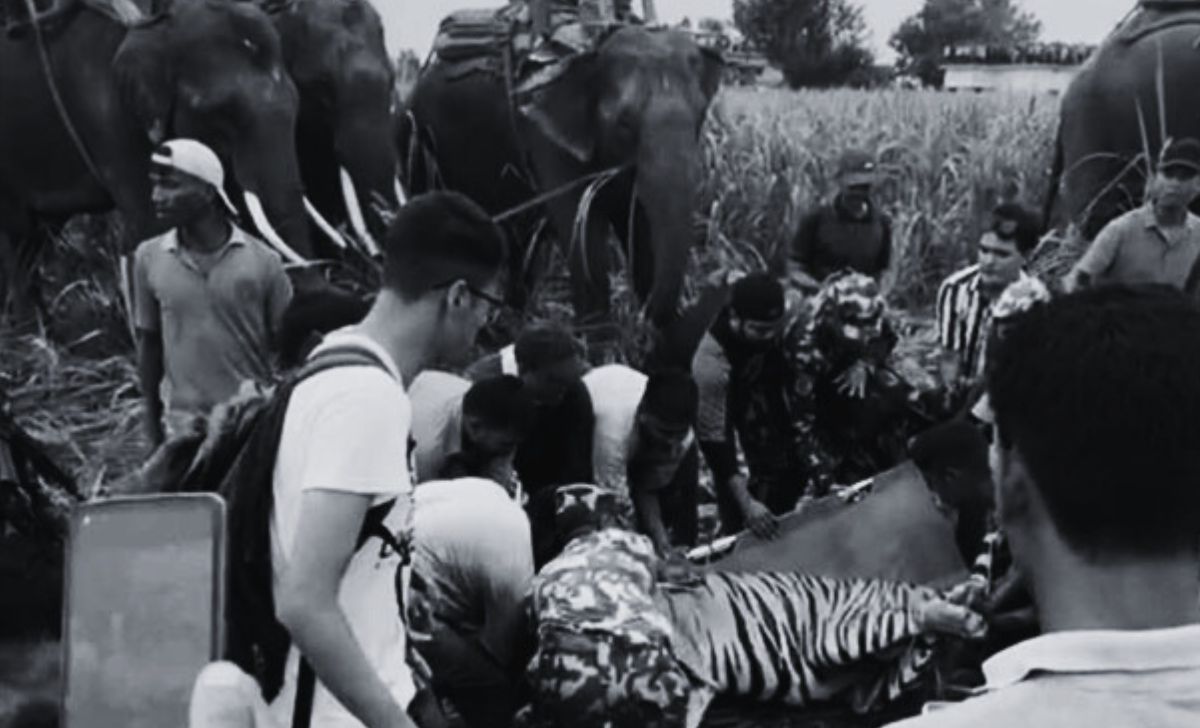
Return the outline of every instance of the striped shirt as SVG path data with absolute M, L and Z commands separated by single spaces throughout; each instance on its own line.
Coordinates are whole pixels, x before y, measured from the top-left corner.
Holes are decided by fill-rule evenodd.
M 940 343 L 944 349 L 958 354 L 962 373 L 969 378 L 973 378 L 982 374 L 984 353 L 990 321 L 990 305 L 984 300 L 980 290 L 980 270 L 977 264 L 958 271 L 947 278 L 940 286 L 937 301 L 937 320 Z

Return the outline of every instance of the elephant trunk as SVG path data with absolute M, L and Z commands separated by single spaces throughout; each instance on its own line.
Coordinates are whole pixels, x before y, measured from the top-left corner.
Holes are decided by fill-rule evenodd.
M 643 140 L 639 151 L 636 180 L 637 200 L 650 230 L 633 230 L 637 251 L 634 256 L 634 280 L 639 296 L 646 302 L 648 315 L 653 323 L 660 328 L 675 318 L 694 236 L 693 218 L 702 174 L 694 123 L 690 119 L 662 122 Z
M 270 114 L 250 133 L 240 139 L 233 155 L 234 174 L 245 195 L 248 210 L 260 234 L 277 248 L 271 238 L 275 235 L 300 256 L 307 258 L 312 256 L 313 248 L 310 240 L 300 172 L 295 143 L 295 102 L 289 107 L 282 105 L 277 113 Z M 252 200 L 257 201 L 259 210 L 255 212 Z
M 348 84 L 344 93 L 355 100 L 342 105 L 334 129 L 334 145 L 341 178 L 339 182 L 347 216 L 357 237 L 370 247 L 386 230 L 385 216 L 380 211 L 392 211 L 398 204 L 396 188 L 397 160 L 393 135 L 393 121 L 388 104 L 391 79 L 385 75 L 362 73 L 355 84 Z

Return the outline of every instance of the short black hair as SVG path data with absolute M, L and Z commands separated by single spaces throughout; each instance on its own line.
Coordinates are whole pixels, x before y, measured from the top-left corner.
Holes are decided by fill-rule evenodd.
M 408 301 L 417 299 L 436 286 L 448 284 L 460 279 L 480 289 L 492 282 L 505 266 L 508 253 L 504 234 L 483 209 L 460 193 L 439 191 L 413 197 L 397 214 L 384 236 L 384 254 L 383 287 Z
M 685 370 L 669 369 L 652 373 L 648 378 L 640 405 L 642 410 L 654 415 L 668 425 L 677 426 L 691 426 L 696 420 L 699 400 L 698 387 L 691 373 Z
M 537 371 L 545 367 L 570 359 L 584 356 L 583 346 L 576 340 L 568 329 L 558 324 L 549 323 L 535 325 L 525 328 L 518 337 L 514 346 L 514 354 L 519 370 L 524 373 Z
M 774 321 L 784 314 L 785 304 L 784 290 L 780 282 L 767 273 L 756 273 L 745 276 L 734 283 L 731 293 L 731 309 L 739 318 L 756 321 Z
M 1091 560 L 1172 555 L 1200 546 L 1200 378 L 1195 370 L 1200 359 L 1200 307 L 1187 296 L 1166 286 L 1106 286 L 1062 297 L 1013 317 L 1002 336 L 993 336 L 989 351 L 987 386 L 1000 443 L 1019 452 L 1063 539 L 1077 552 Z
M 529 431 L 536 415 L 534 402 L 526 390 L 521 378 L 510 375 L 500 375 L 480 380 L 473 384 L 464 395 L 462 406 L 463 415 L 479 418 L 487 427 L 516 433 L 522 437 Z
M 995 207 L 992 212 L 992 221 L 990 230 L 1003 240 L 1013 240 L 1020 255 L 1027 257 L 1037 249 L 1042 225 L 1040 215 L 1028 208 L 1016 202 L 1005 202 Z

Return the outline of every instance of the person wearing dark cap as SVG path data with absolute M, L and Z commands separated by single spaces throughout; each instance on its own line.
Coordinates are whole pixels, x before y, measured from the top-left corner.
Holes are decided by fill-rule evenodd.
M 873 186 L 877 183 L 877 166 L 872 156 L 862 150 L 850 150 L 843 155 L 838 164 L 839 191 L 832 200 L 809 212 L 801 221 L 791 246 L 789 272 L 795 282 L 805 289 L 814 290 L 832 273 L 848 269 L 879 279 L 891 262 L 892 228 L 890 218 L 879 210 L 871 195 Z
M 1024 265 L 1039 243 L 1040 221 L 1036 213 L 1016 203 L 1004 203 L 993 209 L 991 223 L 978 243 L 978 262 L 956 272 L 944 280 L 939 288 L 936 310 L 940 343 L 946 353 L 954 358 L 952 382 L 977 382 L 983 375 L 984 351 L 990 328 L 992 306 L 1007 287 L 1025 275 Z
M 1145 204 L 1111 221 L 1098 235 L 1088 250 L 1064 280 L 1064 287 L 1069 291 L 1098 284 L 1111 283 L 1129 284 L 1162 283 L 1184 290 L 1200 256 L 1200 218 L 1189 211 L 1189 206 L 1200 194 L 1200 140 L 1187 138 L 1169 142 L 1162 152 L 1155 174 L 1148 186 Z
M 714 346 L 702 346 L 693 362 L 693 373 L 700 390 L 702 416 L 698 417 L 697 430 L 701 450 L 713 473 L 723 529 L 731 533 L 746 528 L 763 537 L 772 535 L 776 527 L 774 515 L 791 510 L 808 480 L 804 460 L 796 446 L 798 431 L 806 430 L 816 413 L 808 405 L 809 393 L 796 390 L 808 386 L 807 380 L 797 378 L 792 364 L 803 344 L 804 322 L 787 316 L 783 286 L 768 274 L 752 274 L 738 280 L 732 287 L 730 303 L 718 317 L 709 334 Z M 739 472 L 737 445 L 740 441 L 750 477 Z

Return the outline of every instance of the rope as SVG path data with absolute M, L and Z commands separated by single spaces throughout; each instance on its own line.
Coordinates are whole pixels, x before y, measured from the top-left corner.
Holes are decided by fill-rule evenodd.
M 517 206 L 503 212 L 493 217 L 493 222 L 502 223 L 512 218 L 539 206 L 576 188 L 593 182 L 608 176 L 613 176 L 627 169 L 629 165 L 622 164 L 580 177 L 533 198 Z
M 37 12 L 33 0 L 23 0 L 30 17 L 35 41 L 44 77 L 55 106 L 67 131 L 89 171 L 103 187 L 104 179 L 72 121 L 61 96 L 54 78 L 53 70 L 42 32 L 41 24 L 37 21 Z

